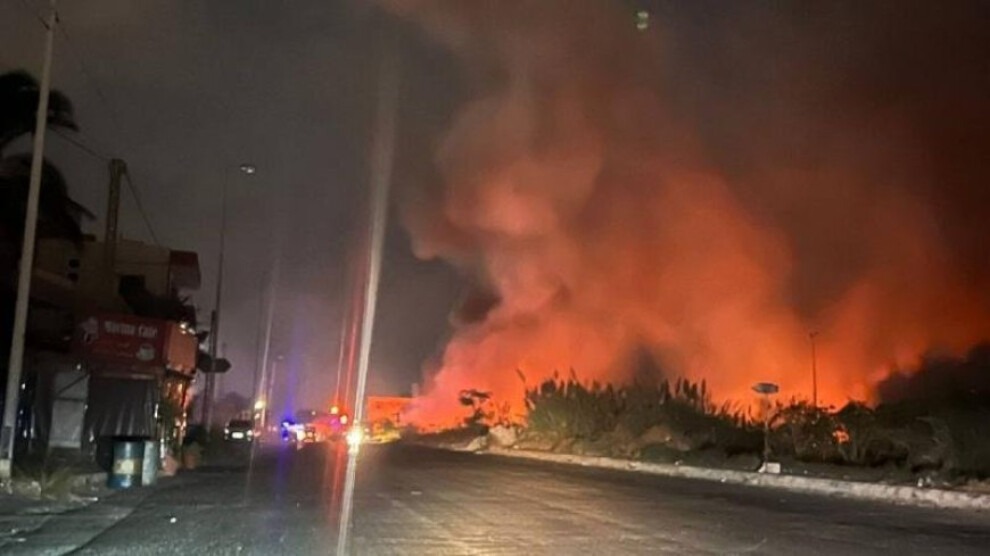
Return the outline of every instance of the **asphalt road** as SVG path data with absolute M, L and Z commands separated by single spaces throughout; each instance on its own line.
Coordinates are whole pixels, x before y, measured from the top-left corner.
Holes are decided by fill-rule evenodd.
M 361 454 L 355 499 L 351 554 L 562 554 L 887 554 L 990 554 L 990 514 L 903 507 L 704 482 L 394 445 L 370 447 Z M 56 554 L 71 544 L 57 541 L 60 533 L 84 530 L 97 516 L 128 508 L 128 515 L 72 551 L 76 554 L 144 555 L 149 554 L 333 554 L 336 545 L 342 455 L 323 445 L 300 450 L 284 449 L 263 453 L 249 467 L 208 468 L 172 480 L 153 490 L 112 497 L 80 513 L 61 516 L 20 547 L 20 553 Z

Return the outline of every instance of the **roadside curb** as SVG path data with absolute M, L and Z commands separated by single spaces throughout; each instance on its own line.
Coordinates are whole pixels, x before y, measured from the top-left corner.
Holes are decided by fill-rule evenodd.
M 452 446 L 434 446 L 437 448 L 539 461 L 673 477 L 696 479 L 725 483 L 782 489 L 797 492 L 818 494 L 907 505 L 934 507 L 943 509 L 990 510 L 990 495 L 938 489 L 898 485 L 890 485 L 788 475 L 774 475 L 740 471 L 655 463 L 596 456 L 583 456 L 491 447 L 478 451 Z

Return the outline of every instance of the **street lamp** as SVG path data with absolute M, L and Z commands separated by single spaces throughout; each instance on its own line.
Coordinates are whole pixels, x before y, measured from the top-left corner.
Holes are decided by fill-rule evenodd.
M 811 355 L 812 377 L 812 404 L 814 408 L 818 408 L 817 383 L 817 372 L 816 349 L 816 338 L 819 334 L 818 330 L 809 332 L 809 337 L 811 345 Z
M 224 269 L 225 240 L 227 213 L 227 184 L 229 177 L 229 168 L 225 168 L 222 186 L 221 205 L 220 243 L 219 247 L 217 280 L 216 284 L 215 303 L 212 318 L 210 352 L 213 367 L 206 377 L 204 388 L 202 421 L 208 429 L 212 423 L 212 406 L 214 394 L 217 359 L 217 347 L 219 343 L 219 338 L 221 315 L 222 292 Z M 241 163 L 238 167 L 239 171 L 247 175 L 254 175 L 258 169 L 251 163 Z

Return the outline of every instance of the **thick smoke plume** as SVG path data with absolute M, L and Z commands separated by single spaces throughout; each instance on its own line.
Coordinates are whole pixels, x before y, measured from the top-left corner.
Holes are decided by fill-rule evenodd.
M 600 0 L 423 1 L 391 3 L 393 11 L 416 22 L 460 59 L 473 97 L 460 109 L 436 156 L 443 180 L 404 208 L 418 256 L 443 258 L 460 268 L 474 286 L 452 321 L 456 328 L 437 369 L 431 369 L 415 414 L 421 423 L 443 423 L 459 412 L 457 394 L 462 389 L 486 390 L 521 411 L 523 376 L 530 387 L 557 371 L 587 380 L 622 382 L 654 379 L 644 368 L 706 381 L 717 397 L 747 401 L 756 381 L 779 382 L 783 396 L 811 398 L 811 331 L 816 334 L 819 402 L 840 404 L 850 398 L 875 400 L 875 386 L 895 368 L 914 368 L 925 353 L 961 354 L 990 335 L 990 293 L 985 235 L 988 132 L 986 34 L 964 6 L 912 13 L 896 2 L 889 8 L 863 8 L 860 2 L 830 3 L 827 8 L 727 7 L 728 3 L 655 3 L 651 29 L 639 32 L 631 3 Z

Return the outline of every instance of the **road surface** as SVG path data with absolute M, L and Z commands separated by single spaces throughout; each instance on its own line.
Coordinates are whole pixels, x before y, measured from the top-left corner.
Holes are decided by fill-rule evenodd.
M 902 556 L 912 554 L 990 554 L 990 514 L 923 509 L 796 494 L 758 488 L 576 467 L 398 445 L 367 447 L 360 456 L 351 549 L 351 554 L 559 554 L 563 555 L 642 554 L 878 554 Z M 108 516 L 118 516 L 115 524 L 74 546 L 73 554 L 148 555 L 156 554 L 277 555 L 333 554 L 336 543 L 342 456 L 321 445 L 298 451 L 284 448 L 259 454 L 250 468 L 233 466 L 195 471 L 167 482 L 152 491 L 122 493 L 74 514 L 60 515 L 23 542 L 16 554 L 58 554 L 73 546 L 64 536 L 82 539 L 88 527 L 106 527 Z

